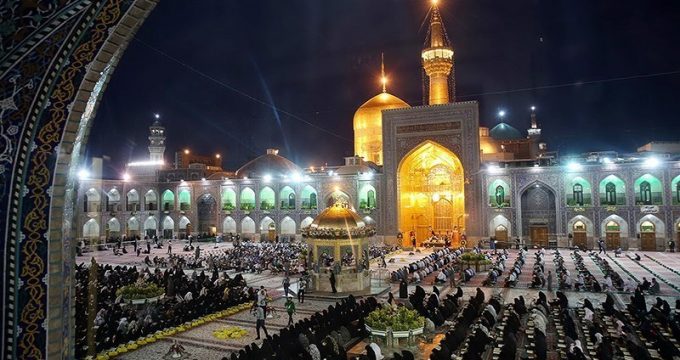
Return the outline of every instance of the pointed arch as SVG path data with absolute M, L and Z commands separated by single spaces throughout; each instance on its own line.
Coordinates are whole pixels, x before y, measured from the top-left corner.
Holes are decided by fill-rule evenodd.
M 145 210 L 158 210 L 158 197 L 155 191 L 153 190 L 148 190 L 145 194 Z
M 165 216 L 165 217 L 163 220 L 163 230 L 174 230 L 175 223 L 171 216 Z
M 179 191 L 178 199 L 179 201 L 180 210 L 183 211 L 189 211 L 191 208 L 191 194 L 189 190 L 189 189 L 184 188 Z
M 680 205 L 680 175 L 677 176 L 676 177 L 675 176 L 671 182 L 671 184 L 672 204 L 675 205 Z
M 281 190 L 279 195 L 280 203 L 280 209 L 286 209 L 291 210 L 296 208 L 296 195 L 294 190 L 289 186 L 284 186 Z
M 139 204 L 140 198 L 139 194 L 136 189 L 132 189 L 130 190 L 129 190 L 126 196 L 126 210 L 130 212 L 136 211 L 140 210 Z
M 173 211 L 175 206 L 175 197 L 174 192 L 168 189 L 162 193 L 162 198 L 161 209 L 164 211 Z
M 261 189 L 259 194 L 260 202 L 260 210 L 271 210 L 275 208 L 276 200 L 274 191 L 270 186 L 266 186 Z
M 191 222 L 186 216 L 182 216 L 179 221 L 179 229 L 182 230 L 186 230 L 187 228 L 191 223 Z
M 223 234 L 235 234 L 237 233 L 237 229 L 235 220 L 230 216 L 225 217 L 225 218 L 223 222 Z
M 256 228 L 254 220 L 248 216 L 247 216 L 241 220 L 241 232 L 244 234 L 255 234 L 256 230 Z
M 374 186 L 370 184 L 365 184 L 360 188 L 359 195 L 359 209 L 370 210 L 377 208 L 376 199 L 376 191 Z
M 100 228 L 98 222 L 94 219 L 90 219 L 83 225 L 82 234 L 83 232 L 83 237 L 85 238 L 92 239 L 90 240 L 98 239 L 100 235 Z
M 567 224 L 567 232 L 572 233 L 575 231 L 585 231 L 588 237 L 593 237 L 595 228 L 593 222 L 588 218 L 582 215 L 577 215 L 570 219 Z
M 626 221 L 621 217 L 615 214 L 612 214 L 603 220 L 600 225 L 601 229 L 601 234 L 605 234 L 608 232 L 618 232 L 624 237 L 628 237 L 629 233 L 628 225 Z
M 587 180 L 579 176 L 575 176 L 577 177 L 572 178 L 568 185 L 567 189 L 565 189 L 567 206 L 588 206 L 592 205 L 592 188 L 591 184 Z
M 342 190 L 338 189 L 336 189 L 326 197 L 326 207 L 330 207 L 336 204 L 337 203 L 345 204 L 351 207 L 352 203 L 350 196 L 347 193 Z
M 121 229 L 121 225 L 118 219 L 116 218 L 111 218 L 107 223 L 108 229 L 110 233 L 119 233 Z
M 314 219 L 313 218 L 308 216 L 302 220 L 300 224 L 300 228 L 303 229 L 308 227 L 312 224 Z
M 107 207 L 106 205 L 107 211 L 112 212 L 120 211 L 120 204 L 121 196 L 119 191 L 115 188 L 113 188 L 106 193 Z
M 635 180 L 634 185 L 635 197 L 636 205 L 663 205 L 663 187 L 658 178 L 650 174 L 644 174 Z
M 510 206 L 510 188 L 506 181 L 502 179 L 496 179 L 489 185 L 488 190 L 489 202 L 490 206 L 495 207 L 506 207 Z
M 602 179 L 599 185 L 600 201 L 602 205 L 608 205 L 612 206 L 619 205 L 626 205 L 626 187 L 625 183 L 622 179 L 617 176 L 612 174 L 613 175 L 609 175 Z
M 139 231 L 140 224 L 137 218 L 133 216 L 134 217 L 129 218 L 127 222 L 127 227 L 128 231 Z
M 261 220 L 260 224 L 260 228 L 259 228 L 261 233 L 265 233 L 269 231 L 270 230 L 275 230 L 276 228 L 276 223 L 270 217 L 266 216 Z
M 99 191 L 94 188 L 91 188 L 86 191 L 85 195 L 84 210 L 86 212 L 101 212 L 101 197 Z
M 151 216 L 147 218 L 144 223 L 144 230 L 156 230 L 158 226 L 158 223 L 155 217 L 153 216 Z
M 230 211 L 236 209 L 236 195 L 235 191 L 231 188 L 227 187 L 223 187 L 221 191 L 221 204 L 222 210 L 226 211 Z
M 639 219 L 636 225 L 636 233 L 649 232 L 655 232 L 657 238 L 666 238 L 666 234 L 665 223 L 660 219 L 656 216 L 651 214 L 647 214 Z
M 287 216 L 281 220 L 280 231 L 281 235 L 295 235 L 296 233 L 296 225 L 295 221 L 291 218 Z
M 254 210 L 255 208 L 255 193 L 250 187 L 246 187 L 241 190 L 240 197 L 240 206 L 241 210 Z
M 317 191 L 313 187 L 309 185 L 305 185 L 302 190 L 301 194 L 302 200 L 302 209 L 317 209 L 318 205 L 317 196 Z

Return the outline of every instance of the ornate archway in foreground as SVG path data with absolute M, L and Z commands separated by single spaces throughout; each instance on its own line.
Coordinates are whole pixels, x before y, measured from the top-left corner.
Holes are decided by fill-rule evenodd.
M 2 309 L 0 355 L 4 358 L 71 358 L 75 357 L 73 346 L 75 310 L 73 268 L 75 252 L 73 221 L 73 202 L 76 173 L 98 103 L 110 77 L 129 41 L 156 4 L 156 0 L 76 0 L 55 2 L 6 1 L 0 7 L 3 28 L 11 31 L 2 34 L 0 52 L 0 215 L 0 249 L 3 259 L 0 305 Z

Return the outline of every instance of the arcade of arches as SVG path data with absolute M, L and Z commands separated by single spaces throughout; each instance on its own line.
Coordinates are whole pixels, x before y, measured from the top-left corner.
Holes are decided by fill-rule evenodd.
M 404 157 L 399 165 L 398 176 L 399 228 L 406 232 L 414 231 L 418 242 L 427 239 L 432 231 L 438 234 L 452 233 L 454 243 L 458 242 L 460 234 L 464 232 L 465 222 L 464 170 L 460 159 L 452 152 L 438 144 L 429 141 L 420 145 Z

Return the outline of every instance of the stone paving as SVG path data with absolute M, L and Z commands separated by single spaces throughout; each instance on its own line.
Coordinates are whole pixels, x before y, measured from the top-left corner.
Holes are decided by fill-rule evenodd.
M 255 341 L 255 318 L 248 310 L 211 322 L 163 339 L 118 357 L 122 359 L 158 359 L 164 356 L 173 341 L 180 342 L 190 354 L 189 359 L 219 359 L 232 353 Z M 610 258 L 606 258 L 617 272 L 624 278 L 628 276 L 622 269 L 631 273 L 636 279 L 641 280 L 643 276 L 649 280 L 657 274 L 676 286 L 680 286 L 680 253 L 639 252 L 643 258 L 641 265 L 626 256 L 614 258 L 622 267 L 614 264 Z M 267 319 L 267 327 L 270 333 L 275 333 L 287 325 L 288 319 L 283 306 L 284 302 L 282 285 L 283 275 L 242 273 L 250 287 L 264 286 L 275 299 L 272 303 L 277 313 L 273 318 Z M 480 287 L 487 296 L 494 295 L 500 296 L 506 301 L 511 301 L 522 294 L 529 302 L 537 297 L 538 290 L 528 289 L 533 261 L 531 251 L 516 288 Z M 397 252 L 387 256 L 387 271 L 372 265 L 374 282 L 387 283 L 388 273 L 430 254 L 431 250 L 423 249 L 421 253 Z M 116 257 L 111 251 L 90 253 L 78 258 L 79 261 L 88 261 L 93 254 L 99 263 L 143 266 L 143 256 L 136 257 L 129 248 L 130 253 Z M 304 304 L 299 304 L 296 299 L 297 312 L 294 316 L 294 321 L 311 315 L 315 312 L 326 308 L 336 302 L 330 299 L 307 298 Z M 578 306 L 586 297 L 597 307 L 606 298 L 605 293 L 598 293 L 566 291 L 571 306 Z M 220 340 L 213 336 L 213 331 L 232 326 L 238 326 L 248 331 L 247 335 L 239 339 Z M 482 272 L 477 274 L 467 286 L 461 286 L 465 299 L 474 294 L 486 274 Z M 675 290 L 664 282 L 660 282 L 662 290 L 660 297 L 673 305 L 680 294 L 680 290 Z M 585 265 L 600 280 L 603 276 L 600 270 L 589 258 L 587 254 L 583 254 Z M 613 293 L 620 307 L 629 301 L 629 294 Z M 204 250 L 221 251 L 232 247 L 231 243 L 223 243 L 214 248 L 213 244 Z M 573 261 L 567 250 L 561 250 L 568 268 L 574 268 Z M 554 271 L 551 253 L 546 256 L 546 272 L 549 268 Z M 166 256 L 164 249 L 152 249 L 152 256 Z M 512 251 L 506 265 L 511 266 L 516 258 L 516 251 Z M 447 285 L 437 285 L 444 297 L 450 290 Z M 432 291 L 433 284 L 421 284 L 427 293 Z M 398 293 L 398 284 L 391 284 L 391 290 L 396 297 Z M 291 290 L 297 291 L 297 278 L 292 278 Z M 646 296 L 650 306 L 655 302 L 656 296 Z M 548 292 L 544 290 L 550 299 L 554 298 L 554 292 Z M 386 292 L 378 298 L 384 301 L 388 297 Z M 498 284 L 502 284 L 502 280 L 507 274 L 507 270 L 499 279 Z M 409 285 L 409 291 L 414 290 L 414 285 Z M 235 271 L 229 271 L 230 275 L 234 275 Z M 185 252 L 189 256 L 194 252 Z

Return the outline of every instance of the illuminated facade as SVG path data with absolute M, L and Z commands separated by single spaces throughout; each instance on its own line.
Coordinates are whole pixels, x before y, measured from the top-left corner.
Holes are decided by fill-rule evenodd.
M 432 234 L 449 234 L 455 245 L 464 233 L 470 246 L 480 240 L 492 238 L 504 245 L 519 237 L 525 244 L 594 247 L 598 238 L 604 239 L 609 248 L 665 249 L 669 240 L 680 240 L 680 147 L 677 143 L 650 143 L 633 154 L 619 156 L 616 152 L 591 153 L 576 159 L 559 159 L 542 140 L 535 109 L 531 107 L 529 127 L 521 132 L 499 116 L 499 123 L 491 128 L 480 126 L 478 102 L 454 102 L 453 49 L 447 37 L 439 9 L 433 5 L 430 17 L 430 28 L 422 56 L 427 105 L 413 107 L 385 90 L 387 79 L 382 73 L 383 91 L 360 106 L 354 116 L 355 156 L 346 158 L 343 166 L 303 169 L 280 155 L 273 149 L 235 171 L 207 171 L 221 160 L 178 154 L 187 169 L 169 169 L 161 167 L 165 130 L 156 122 L 150 129 L 150 159 L 127 169 L 137 171 L 124 180 L 81 180 L 78 196 L 77 222 L 78 237 L 96 241 L 123 235 L 156 235 L 170 238 L 202 233 L 239 234 L 248 238 L 298 237 L 320 212 L 339 201 L 354 208 L 366 223 L 375 223 L 378 238 L 393 244 L 399 232 L 416 234 L 419 244 Z

